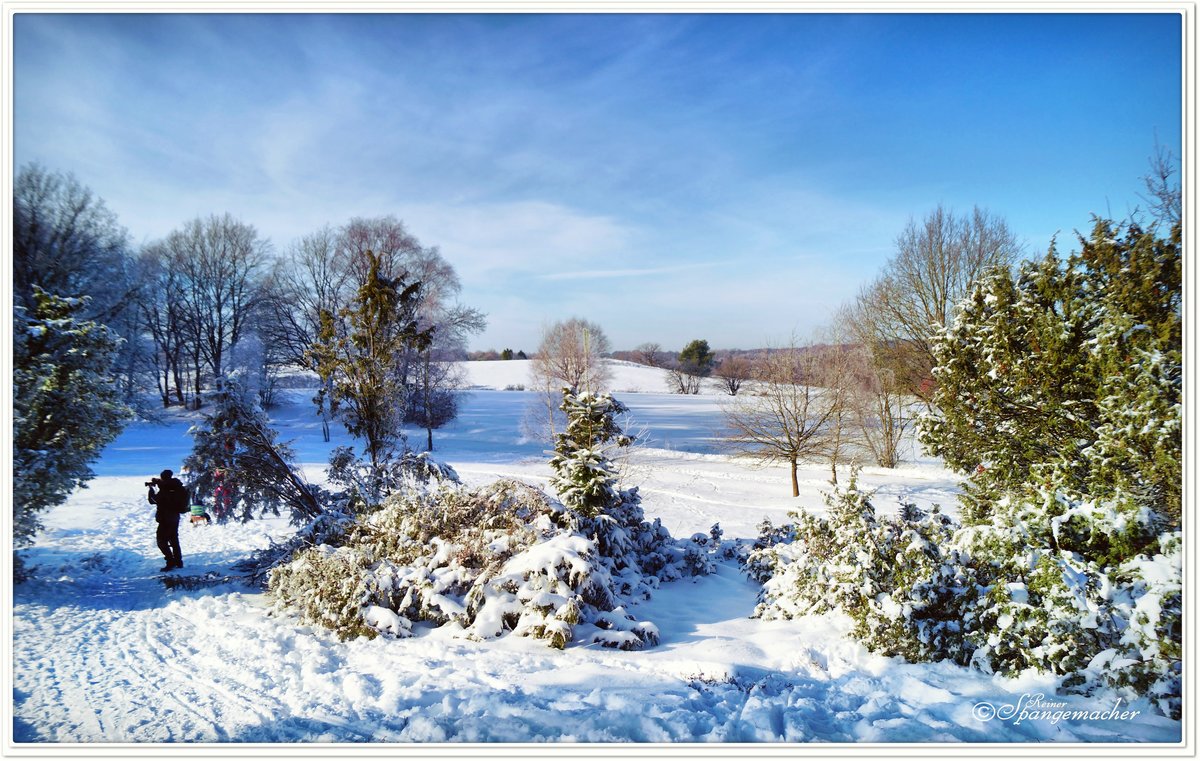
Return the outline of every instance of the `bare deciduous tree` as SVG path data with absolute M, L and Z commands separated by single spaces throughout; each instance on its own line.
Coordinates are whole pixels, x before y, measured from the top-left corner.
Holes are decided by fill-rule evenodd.
M 634 357 L 637 362 L 652 367 L 661 367 L 664 361 L 665 357 L 663 350 L 660 344 L 655 342 L 646 342 L 636 347 L 633 352 Z
M 917 365 L 912 359 L 901 354 L 895 346 L 879 340 L 868 315 L 860 313 L 865 307 L 860 301 L 840 308 L 835 322 L 839 327 L 840 340 L 852 345 L 853 386 L 850 401 L 854 423 L 862 446 L 869 451 L 878 467 L 895 468 L 900 464 L 902 440 L 917 414 L 918 400 L 912 393 L 914 377 L 901 375 L 905 370 Z
M 793 340 L 786 348 L 769 350 L 755 362 L 755 394 L 742 394 L 723 407 L 727 427 L 732 432 L 726 442 L 734 452 L 762 464 L 782 462 L 789 464 L 793 497 L 799 495 L 798 464 L 802 460 L 827 458 L 830 451 L 831 427 L 838 412 L 836 404 L 838 397 L 820 385 L 823 370 L 819 352 L 800 346 Z
M 182 306 L 188 331 L 187 350 L 191 360 L 194 385 L 194 401 L 198 404 L 204 366 L 209 369 L 213 377 L 224 376 L 229 350 L 242 339 L 263 294 L 260 278 L 267 260 L 269 243 L 260 237 L 254 227 L 225 214 L 193 219 L 169 234 L 158 249 L 166 256 L 166 263 L 182 280 Z
M 677 364 L 667 368 L 667 385 L 673 393 L 688 395 L 698 394 L 703 380 L 702 376 L 689 373 Z
M 911 219 L 896 240 L 896 255 L 888 261 L 880 275 L 859 293 L 855 315 L 860 322 L 856 330 L 869 337 L 874 352 L 912 392 L 928 399 L 933 362 L 932 343 L 938 329 L 948 324 L 955 305 L 966 295 L 969 285 L 986 270 L 995 266 L 1009 266 L 1020 254 L 1022 247 L 1004 220 L 976 207 L 969 214 L 961 217 L 939 205 L 919 223 Z
M 746 381 L 751 379 L 755 365 L 747 356 L 739 354 L 730 354 L 723 359 L 712 373 L 718 378 L 723 389 L 731 396 L 736 396 Z
M 188 333 L 185 322 L 182 278 L 169 265 L 169 255 L 161 242 L 147 247 L 142 251 L 141 266 L 142 276 L 145 286 L 139 304 L 142 326 L 149 334 L 153 349 L 149 354 L 149 362 L 155 376 L 157 389 L 164 407 L 169 407 L 173 399 L 181 406 L 186 406 L 188 382 L 184 351 Z
M 411 388 L 405 414 L 405 422 L 416 424 L 426 430 L 426 451 L 433 451 L 433 431 L 452 421 L 458 414 L 461 389 L 466 383 L 465 372 L 457 360 L 459 349 L 455 347 L 446 347 L 438 344 L 436 332 L 433 342 L 428 349 L 420 353 L 411 371 Z
M 392 216 L 370 218 L 353 218 L 338 231 L 337 242 L 339 256 L 343 257 L 354 287 L 362 286 L 370 271 L 370 259 L 368 252 L 378 260 L 379 272 L 386 277 L 405 277 L 410 280 L 420 280 L 415 275 L 409 274 L 411 260 L 425 251 L 417 239 L 410 233 L 401 221 Z M 428 294 L 425 298 L 437 298 Z
M 14 306 L 35 310 L 34 288 L 65 298 L 88 297 L 80 306 L 79 319 L 98 321 L 121 336 L 111 372 L 120 377 L 126 402 L 136 405 L 136 391 L 151 354 L 142 343 L 139 305 L 142 298 L 140 273 L 130 252 L 128 233 L 101 199 L 69 173 L 52 172 L 36 163 L 22 167 L 13 183 L 12 269 Z
M 30 310 L 34 309 L 33 286 L 64 298 L 90 297 L 80 317 L 110 323 L 114 314 L 130 306 L 126 301 L 136 286 L 127 275 L 128 234 L 102 200 L 70 174 L 51 172 L 37 164 L 24 166 L 13 181 L 13 291 L 16 304 Z
M 901 462 L 901 445 L 905 434 L 915 418 L 914 398 L 907 395 L 891 369 L 875 364 L 867 353 L 863 351 L 862 360 L 866 373 L 866 382 L 857 389 L 853 402 L 855 419 L 863 444 L 870 452 L 878 466 L 886 468 L 897 468 Z
M 1148 196 L 1142 196 L 1148 205 L 1149 212 L 1155 222 L 1172 228 L 1182 222 L 1182 194 L 1180 185 L 1172 179 L 1176 173 L 1174 156 L 1171 151 L 1156 143 L 1154 156 L 1150 158 L 1150 171 L 1143 179 Z
M 599 325 L 581 318 L 575 317 L 557 323 L 545 329 L 538 350 L 531 363 L 531 386 L 539 395 L 527 417 L 526 430 L 533 435 L 549 435 L 551 442 L 560 427 L 561 415 L 558 409 L 564 387 L 596 393 L 607 389 L 612 371 L 602 357 L 610 351 L 609 340 Z
M 811 347 L 815 368 L 811 382 L 823 388 L 821 403 L 828 413 L 823 439 L 822 454 L 830 466 L 832 484 L 838 484 L 838 467 L 853 462 L 861 444 L 860 428 L 855 424 L 853 401 L 862 381 L 855 363 L 855 352 L 851 346 L 838 342 Z
M 538 387 L 556 386 L 555 391 L 561 396 L 561 386 L 574 388 L 580 391 L 600 391 L 607 388 L 611 372 L 601 357 L 610 351 L 608 338 L 598 324 L 579 318 L 573 318 L 556 323 L 545 330 L 532 367 Z

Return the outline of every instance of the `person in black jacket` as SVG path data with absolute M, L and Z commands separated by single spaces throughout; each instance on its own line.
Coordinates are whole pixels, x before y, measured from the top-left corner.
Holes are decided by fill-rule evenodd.
M 182 556 L 178 531 L 180 515 L 187 510 L 187 493 L 181 481 L 173 476 L 173 472 L 168 469 L 161 472 L 159 478 L 146 483 L 149 488 L 148 501 L 156 506 L 157 544 L 166 561 L 166 565 L 160 571 L 167 572 L 177 568 L 183 568 Z

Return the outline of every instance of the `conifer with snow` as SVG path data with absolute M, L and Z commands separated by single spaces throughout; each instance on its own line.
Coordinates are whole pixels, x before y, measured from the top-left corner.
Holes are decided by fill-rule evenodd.
M 983 522 L 995 502 L 1030 485 L 1045 489 L 1061 489 L 1077 498 L 1130 498 L 1179 525 L 1182 487 L 1181 448 L 1181 304 L 1182 294 L 1180 234 L 1177 227 L 1169 239 L 1160 239 L 1132 224 L 1120 227 L 1098 219 L 1089 240 L 1081 240 L 1081 251 L 1061 262 L 1053 250 L 1040 262 L 1024 264 L 1015 278 L 1005 269 L 984 276 L 960 306 L 953 326 L 941 332 L 934 346 L 938 387 L 933 399 L 936 410 L 921 421 L 921 441 L 953 469 L 968 474 L 964 518 Z
M 351 434 L 363 440 L 363 459 L 373 474 L 363 497 L 377 505 L 386 493 L 384 482 L 389 463 L 407 448 L 401 428 L 409 392 L 400 362 L 409 350 L 425 350 L 432 340 L 433 327 L 421 328 L 416 315 L 423 287 L 420 282 L 407 283 L 404 277 L 390 277 L 383 271 L 379 257 L 369 250 L 366 254 L 367 272 L 351 303 L 335 315 L 327 311 L 321 313 L 319 334 L 310 354 L 323 384 L 316 400 L 323 412 L 327 403 L 331 411 L 342 419 Z
M 13 535 L 15 547 L 30 543 L 41 526 L 39 514 L 62 501 L 93 476 L 90 466 L 104 447 L 119 434 L 130 414 L 111 369 L 121 340 L 103 324 L 80 318 L 88 298 L 65 298 L 46 292 L 36 285 L 31 288 L 33 307 L 14 307 L 13 346 Z
M 565 387 L 560 407 L 567 416 L 566 430 L 556 436 L 555 453 L 549 462 L 555 474 L 551 479 L 551 484 L 565 504 L 585 516 L 594 517 L 605 514 L 620 504 L 623 496 L 617 486 L 617 480 L 610 456 L 615 448 L 629 446 L 633 439 L 623 433 L 615 418 L 628 409 L 608 393 L 579 392 Z
M 305 482 L 292 465 L 293 455 L 289 445 L 275 441 L 277 434 L 271 427 L 254 394 L 245 389 L 236 375 L 217 379 L 212 412 L 189 430 L 194 440 L 193 450 L 183 463 L 190 476 L 188 486 L 193 502 L 211 506 L 214 517 L 221 522 L 230 520 L 247 521 L 258 515 L 279 514 L 281 507 L 287 507 L 296 523 L 311 520 L 322 513 L 319 488 Z

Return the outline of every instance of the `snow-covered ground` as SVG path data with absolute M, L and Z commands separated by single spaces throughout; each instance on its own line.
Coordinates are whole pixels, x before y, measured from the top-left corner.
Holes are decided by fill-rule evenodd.
M 153 523 L 142 482 L 166 466 L 176 469 L 190 446 L 185 416 L 161 425 L 135 424 L 104 453 L 92 485 L 46 515 L 47 528 L 25 555 L 38 577 L 14 590 L 14 739 L 19 743 L 298 742 L 345 743 L 641 742 L 645 743 L 916 742 L 1180 742 L 1180 724 L 1153 714 L 1147 705 L 1119 706 L 1116 716 L 1098 720 L 1006 719 L 1005 707 L 1042 707 L 1112 712 L 1114 698 L 1052 695 L 1052 680 L 1038 676 L 1008 681 L 946 664 L 912 664 L 871 654 L 846 635 L 848 623 L 834 616 L 766 622 L 750 618 L 757 588 L 729 561 L 713 576 L 667 584 L 631 612 L 658 625 L 663 642 L 644 652 L 620 652 L 577 643 L 561 653 L 517 636 L 477 644 L 426 627 L 413 639 L 338 642 L 332 634 L 270 613 L 263 595 L 234 581 L 171 591 L 163 586 Z M 754 469 L 719 452 L 721 395 L 670 396 L 661 371 L 620 363 L 612 384 L 622 399 L 649 440 L 627 463 L 627 483 L 640 485 L 647 518 L 660 517 L 673 534 L 686 536 L 720 523 L 727 538 L 752 537 L 764 516 L 779 524 L 796 507 L 821 509 L 828 469 L 817 465 L 802 471 L 801 497 L 792 499 L 785 468 Z M 542 443 L 528 439 L 520 425 L 533 394 L 501 389 L 528 383 L 528 362 L 467 363 L 473 390 L 454 425 L 435 433 L 435 454 L 473 484 L 508 474 L 545 487 L 549 472 Z M 282 519 L 181 529 L 187 577 L 225 577 L 233 563 L 290 531 Z M 866 468 L 862 477 L 885 508 L 900 497 L 952 508 L 957 480 L 934 462 L 919 461 L 894 471 Z M 312 478 L 319 478 L 330 446 L 351 442 L 344 434 L 325 444 L 306 392 L 290 391 L 272 419 Z

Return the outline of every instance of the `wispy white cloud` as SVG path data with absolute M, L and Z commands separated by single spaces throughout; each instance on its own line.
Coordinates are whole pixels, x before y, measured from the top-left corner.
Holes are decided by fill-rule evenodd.
M 1092 120 L 1073 130 L 1067 119 L 1087 109 L 1045 110 L 1085 87 L 1059 86 L 1041 108 L 1024 79 L 1008 77 L 1011 99 L 982 99 L 1013 113 L 1008 123 L 980 117 L 972 102 L 928 101 L 929 93 L 957 93 L 961 72 L 941 64 L 937 46 L 921 46 L 928 87 L 913 89 L 895 63 L 898 40 L 920 39 L 921 18 L 808 16 L 381 14 L 182 14 L 18 14 L 15 28 L 14 157 L 75 173 L 109 203 L 137 241 L 155 239 L 193 216 L 227 211 L 254 225 L 281 249 L 300 235 L 359 216 L 396 215 L 426 245 L 437 246 L 461 274 L 464 301 L 492 313 L 486 341 L 529 348 L 539 325 L 574 314 L 605 319 L 614 344 L 677 343 L 701 327 L 714 345 L 753 342 L 765 328 L 816 319 L 876 273 L 905 222 L 938 204 L 983 204 L 1034 231 L 1083 224 L 1087 213 L 1063 213 L 1064 205 L 1100 202 L 1134 183 L 1147 151 L 1128 130 L 1111 138 L 1137 155 L 1099 167 L 1089 136 L 1106 126 Z M 1094 79 L 1088 36 L 1066 35 L 1087 81 Z M 1138 106 L 1121 111 L 1176 124 L 1178 110 Z M 1010 159 L 1032 148 L 1053 159 L 1054 171 Z M 1173 83 L 1135 66 L 1136 92 Z M 961 41 L 1002 55 L 990 32 Z M 1037 68 L 1055 68 L 1054 61 L 1001 55 Z M 970 121 L 971 130 L 947 127 L 948 117 Z M 1069 171 L 1071 155 L 1090 173 Z
M 618 278 L 631 278 L 661 275 L 715 267 L 721 262 L 705 262 L 692 264 L 638 268 L 593 269 L 589 270 L 549 273 L 538 275 L 538 279 L 555 281 L 566 280 L 588 280 Z

